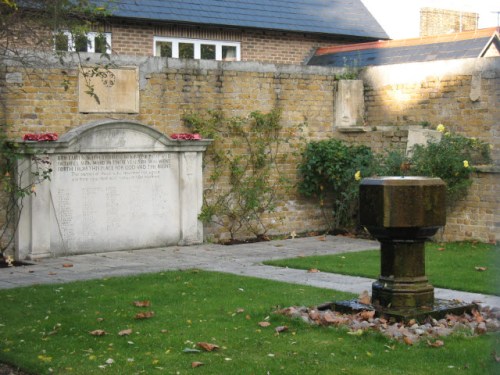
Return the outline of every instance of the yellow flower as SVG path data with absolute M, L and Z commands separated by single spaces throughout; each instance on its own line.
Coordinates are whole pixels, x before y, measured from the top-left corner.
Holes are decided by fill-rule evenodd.
M 439 124 L 436 129 L 438 131 L 442 133 L 445 131 L 445 128 L 443 124 Z
M 469 168 L 469 162 L 466 160 L 464 160 L 463 163 L 464 168 Z
M 359 170 L 355 173 L 354 177 L 356 181 L 359 181 L 361 178 L 361 173 Z

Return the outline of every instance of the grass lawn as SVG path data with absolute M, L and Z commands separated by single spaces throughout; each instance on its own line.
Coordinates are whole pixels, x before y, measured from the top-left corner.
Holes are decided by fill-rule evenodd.
M 0 291 L 0 361 L 17 365 L 35 374 L 250 374 L 455 374 L 460 371 L 469 374 L 500 374 L 500 364 L 493 358 L 500 353 L 499 334 L 476 337 L 455 336 L 444 338 L 444 346 L 436 348 L 421 342 L 411 346 L 391 341 L 376 333 L 366 333 L 360 336 L 349 335 L 345 328 L 316 327 L 272 313 L 278 306 L 313 305 L 331 300 L 353 298 L 348 294 L 322 289 L 225 274 L 192 270 L 162 273 L 130 277 L 13 289 Z M 198 341 L 217 344 L 221 349 L 211 352 L 192 352 Z M 139 320 L 134 318 L 138 312 L 154 311 L 154 318 Z M 151 307 L 135 307 L 133 301 L 151 301 Z M 277 334 L 274 328 L 287 325 L 288 331 Z M 103 336 L 93 336 L 89 332 L 96 330 L 108 332 Z M 132 329 L 131 335 L 119 336 L 119 331 Z M 192 362 L 203 362 L 203 366 L 192 369 Z M 269 321 L 272 326 L 260 327 L 258 322 Z
M 496 295 L 500 295 L 500 247 L 488 244 L 460 242 L 443 244 L 433 243 L 426 243 L 426 274 L 433 286 L 437 287 Z M 285 267 L 303 269 L 316 269 L 325 272 L 376 278 L 380 275 L 380 250 L 368 250 L 360 252 L 321 256 L 316 256 L 269 261 L 264 264 Z

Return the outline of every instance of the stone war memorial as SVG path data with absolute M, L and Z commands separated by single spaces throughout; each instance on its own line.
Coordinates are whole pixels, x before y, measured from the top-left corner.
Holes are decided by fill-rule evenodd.
M 136 122 L 114 120 L 94 122 L 74 128 L 53 142 L 25 143 L 28 147 L 18 162 L 18 171 L 36 172 L 32 158 L 33 154 L 47 159 L 52 170 L 49 178 L 36 187 L 36 193 L 24 198 L 16 239 L 16 258 L 20 260 L 76 254 L 158 247 L 170 245 L 184 245 L 197 244 L 203 242 L 203 227 L 197 218 L 202 204 L 202 154 L 211 140 L 173 140 L 152 128 Z M 28 186 L 33 173 L 18 173 L 22 184 Z

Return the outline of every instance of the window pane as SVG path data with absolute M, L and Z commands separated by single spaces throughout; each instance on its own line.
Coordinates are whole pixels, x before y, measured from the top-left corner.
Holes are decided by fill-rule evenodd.
M 106 38 L 104 34 L 99 34 L 97 35 L 96 35 L 94 43 L 95 43 L 95 48 L 94 52 L 103 54 L 107 52 L 107 43 Z
M 171 58 L 172 56 L 172 42 L 156 42 L 156 56 L 167 57 Z
M 214 60 L 216 57 L 216 46 L 214 45 L 205 44 L 201 44 L 201 59 L 205 59 Z
M 222 60 L 225 61 L 236 61 L 236 46 L 222 46 Z
M 75 35 L 75 51 L 80 52 L 87 52 L 88 50 L 88 44 L 89 42 L 86 35 L 85 35 L 79 34 L 81 35 Z
M 179 58 L 192 59 L 194 58 L 194 44 L 192 43 L 179 43 Z
M 55 35 L 55 49 L 58 51 L 68 51 L 68 46 L 69 42 L 68 35 L 67 35 L 63 33 L 59 33 Z

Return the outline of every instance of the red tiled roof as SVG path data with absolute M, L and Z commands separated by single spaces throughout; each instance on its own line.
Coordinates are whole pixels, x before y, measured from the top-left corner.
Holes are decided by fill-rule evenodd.
M 343 52 L 364 50 L 368 49 L 389 48 L 421 45 L 439 43 L 449 42 L 487 37 L 500 33 L 500 27 L 490 27 L 492 28 L 476 29 L 478 30 L 449 34 L 445 34 L 415 38 L 405 39 L 370 42 L 364 43 L 334 46 L 318 48 L 314 56 Z

